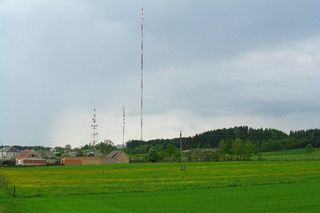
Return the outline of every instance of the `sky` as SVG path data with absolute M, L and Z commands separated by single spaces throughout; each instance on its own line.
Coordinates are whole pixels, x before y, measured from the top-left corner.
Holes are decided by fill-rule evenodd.
M 95 107 L 97 111 L 98 141 L 109 139 L 116 144 L 122 144 L 122 106 L 126 108 L 125 140 L 140 139 L 140 8 L 144 7 L 144 122 L 143 139 L 148 139 L 178 137 L 180 129 L 184 137 L 214 129 L 245 125 L 257 128 L 275 128 L 286 131 L 320 127 L 320 25 L 320 1 L 314 0 L 201 0 L 197 1 L 167 0 L 156 1 L 78 0 L 0 0 L 0 142 L 6 145 L 25 145 L 64 146 L 68 143 L 77 148 L 91 142 L 91 118 Z

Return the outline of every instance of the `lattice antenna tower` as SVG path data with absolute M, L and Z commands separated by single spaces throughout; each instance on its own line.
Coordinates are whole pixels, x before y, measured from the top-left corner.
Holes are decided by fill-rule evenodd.
M 92 140 L 91 145 L 95 151 L 95 146 L 97 142 L 98 133 L 97 130 L 98 125 L 97 122 L 96 114 L 96 110 L 94 107 L 94 110 L 93 114 L 91 128 L 92 126 Z
M 123 106 L 123 133 L 122 131 L 123 135 L 121 136 L 123 136 L 122 141 L 123 139 L 123 148 L 125 148 L 125 106 Z
M 2 150 L 1 148 L 2 152 L 1 155 L 1 159 L 4 159 L 4 154 L 3 156 L 4 152 L 3 154 L 4 149 L 4 145 L 2 140 L 0 139 L 2 143 Z
M 144 50 L 143 45 L 143 24 L 144 12 L 142 7 L 141 10 L 141 68 L 140 66 L 141 70 L 141 123 L 140 121 L 141 127 L 141 141 L 143 141 L 143 67 L 144 69 L 143 63 L 144 61 L 143 48 Z

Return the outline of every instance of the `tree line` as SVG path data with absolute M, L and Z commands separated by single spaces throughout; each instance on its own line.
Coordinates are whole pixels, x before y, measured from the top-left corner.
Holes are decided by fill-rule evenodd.
M 230 155 L 234 158 L 241 160 L 249 159 L 252 153 L 281 150 L 288 149 L 303 148 L 310 144 L 314 147 L 320 147 L 320 129 L 316 129 L 292 131 L 288 134 L 282 131 L 276 129 L 266 128 L 267 129 L 259 128 L 257 129 L 246 126 L 238 126 L 240 127 L 226 128 L 209 131 L 190 137 L 183 137 L 181 138 L 183 146 L 184 154 L 189 159 L 193 158 L 195 150 L 211 150 L 214 154 L 203 153 L 199 154 L 200 158 L 208 158 L 208 157 L 217 159 L 226 158 Z M 155 149 L 159 151 L 159 159 L 167 160 L 169 158 L 174 159 L 175 155 L 167 154 L 180 147 L 180 138 L 174 138 L 172 139 L 156 139 L 147 141 L 131 140 L 126 143 L 126 151 L 130 154 L 136 155 L 143 154 L 148 154 L 151 147 L 155 147 Z M 179 157 L 177 153 L 175 157 Z

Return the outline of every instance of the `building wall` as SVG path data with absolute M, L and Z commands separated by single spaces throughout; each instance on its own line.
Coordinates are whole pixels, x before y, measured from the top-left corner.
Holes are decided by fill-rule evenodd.
M 107 162 L 105 158 L 99 157 L 64 157 L 61 161 L 62 164 L 67 165 L 93 165 L 106 164 Z
M 129 163 L 129 158 L 127 154 L 123 152 L 122 152 L 114 158 L 94 157 L 84 157 L 86 156 L 80 157 L 74 157 L 68 156 L 61 159 L 61 164 L 68 165 L 94 165 L 105 164 L 124 163 Z
M 7 152 L 7 159 L 15 159 L 15 157 L 20 153 L 16 152 Z
M 112 158 L 108 158 L 107 161 L 108 164 L 123 163 L 129 163 L 129 158 L 127 154 L 123 152 L 121 152 L 121 153 L 116 156 L 117 157 Z
M 46 165 L 46 160 L 42 159 L 20 159 L 16 160 L 16 165 L 27 166 L 37 166 Z
M 129 163 L 129 158 L 127 154 L 122 152 L 121 152 L 118 157 L 118 163 Z
M 20 153 L 16 152 L 2 152 L 4 153 L 0 152 L 0 158 L 2 159 L 11 160 L 15 159 L 15 157 Z
M 49 165 L 58 165 L 56 164 L 61 163 L 56 159 L 46 159 L 46 164 Z
M 68 158 L 64 158 L 61 160 L 61 164 L 68 165 L 81 165 L 81 160 L 79 159 L 72 159 Z
M 82 165 L 92 165 L 105 164 L 107 163 L 105 158 L 99 158 L 95 159 L 88 159 L 82 160 Z

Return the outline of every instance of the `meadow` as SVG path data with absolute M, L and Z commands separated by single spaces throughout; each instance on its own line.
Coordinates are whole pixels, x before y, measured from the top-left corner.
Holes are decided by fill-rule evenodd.
M 309 152 L 307 152 L 305 148 L 300 148 L 302 149 L 294 149 L 278 151 L 270 152 L 265 152 L 261 153 L 261 155 L 262 159 L 267 160 L 320 160 L 320 150 L 318 149 L 314 149 L 313 151 Z M 253 160 L 254 159 L 258 159 L 258 156 L 254 156 Z
M 117 165 L 76 166 L 31 167 L 11 168 L 1 168 L 0 173 L 2 186 L 1 191 L 0 212 L 43 212 L 44 208 L 48 212 L 196 212 L 257 212 L 257 208 L 261 212 L 294 212 L 320 212 L 318 201 L 320 197 L 320 161 L 244 161 L 242 162 L 228 162 L 186 163 L 186 171 L 180 171 L 178 163 L 137 164 Z M 14 184 L 16 188 L 16 198 L 13 197 L 13 188 Z

